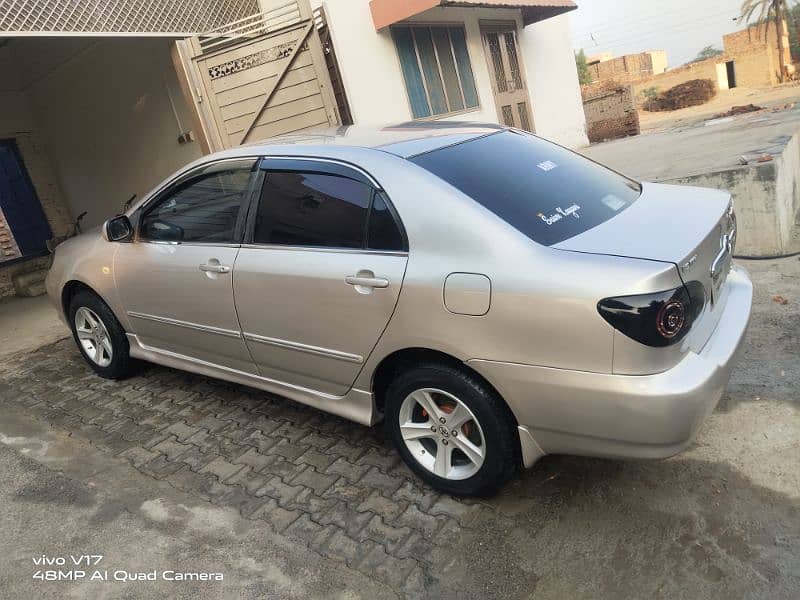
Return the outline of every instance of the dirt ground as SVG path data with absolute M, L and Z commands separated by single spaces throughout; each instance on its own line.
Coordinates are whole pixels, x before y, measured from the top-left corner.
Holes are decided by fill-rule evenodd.
M 0 473 L 0 598 L 391 598 L 396 597 L 538 599 L 652 598 L 796 600 L 800 594 L 800 260 L 795 259 L 743 263 L 752 273 L 756 292 L 753 319 L 743 356 L 723 399 L 687 453 L 661 462 L 626 462 L 551 456 L 521 475 L 493 499 L 463 502 L 437 494 L 417 481 L 384 441 L 381 433 L 257 391 L 155 366 L 124 383 L 101 381 L 87 369 L 69 338 L 0 361 Z M 34 578 L 41 555 L 52 557 L 103 555 L 95 569 L 108 571 L 110 581 L 41 581 Z M 222 582 L 114 581 L 114 573 L 155 571 L 223 573 Z
M 650 112 L 643 110 L 639 111 L 641 127 L 643 133 L 677 128 L 687 126 L 699 121 L 711 118 L 715 115 L 728 111 L 734 106 L 753 104 L 758 106 L 771 107 L 800 101 L 800 83 L 789 83 L 779 87 L 761 89 L 741 88 L 720 91 L 716 97 L 706 104 L 670 112 Z

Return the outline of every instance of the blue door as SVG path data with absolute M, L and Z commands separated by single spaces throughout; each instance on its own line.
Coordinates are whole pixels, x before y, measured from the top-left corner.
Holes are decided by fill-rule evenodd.
M 15 142 L 11 140 L 0 140 L 0 207 L 23 256 L 33 256 L 47 253 L 46 241 L 52 237 L 52 233 L 34 188 L 26 170 Z

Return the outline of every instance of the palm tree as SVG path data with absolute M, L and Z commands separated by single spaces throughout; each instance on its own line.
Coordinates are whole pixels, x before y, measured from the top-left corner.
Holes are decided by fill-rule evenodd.
M 780 74 L 779 81 L 784 83 L 787 71 L 787 67 L 785 55 L 784 36 L 784 23 L 785 15 L 789 14 L 788 0 L 744 0 L 741 9 L 741 14 L 740 21 L 745 21 L 750 22 L 757 13 L 757 24 L 765 23 L 765 35 L 769 20 L 774 20 L 776 31 L 780 64 Z

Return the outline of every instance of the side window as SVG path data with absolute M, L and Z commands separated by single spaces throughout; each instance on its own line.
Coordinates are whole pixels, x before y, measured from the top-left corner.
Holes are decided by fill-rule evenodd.
M 234 242 L 236 228 L 243 202 L 250 185 L 254 160 L 249 160 L 218 163 L 209 166 L 201 172 L 192 174 L 188 180 L 177 184 L 146 211 L 141 220 L 140 237 L 145 240 L 158 241 L 221 243 Z
M 368 248 L 375 250 L 398 251 L 407 250 L 403 236 L 382 192 L 376 192 L 374 198 L 369 217 L 368 230 Z
M 267 171 L 255 223 L 254 243 L 319 247 L 364 248 L 367 216 L 373 188 L 366 184 L 340 175 L 293 171 Z

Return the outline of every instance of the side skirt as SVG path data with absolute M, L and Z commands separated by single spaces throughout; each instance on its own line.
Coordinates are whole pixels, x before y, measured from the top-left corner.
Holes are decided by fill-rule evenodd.
M 217 365 L 172 352 L 163 350 L 142 344 L 136 334 L 127 334 L 130 347 L 130 355 L 134 358 L 173 368 L 252 387 L 288 398 L 292 400 L 367 426 L 373 426 L 378 419 L 371 393 L 353 388 L 344 396 L 336 396 Z

